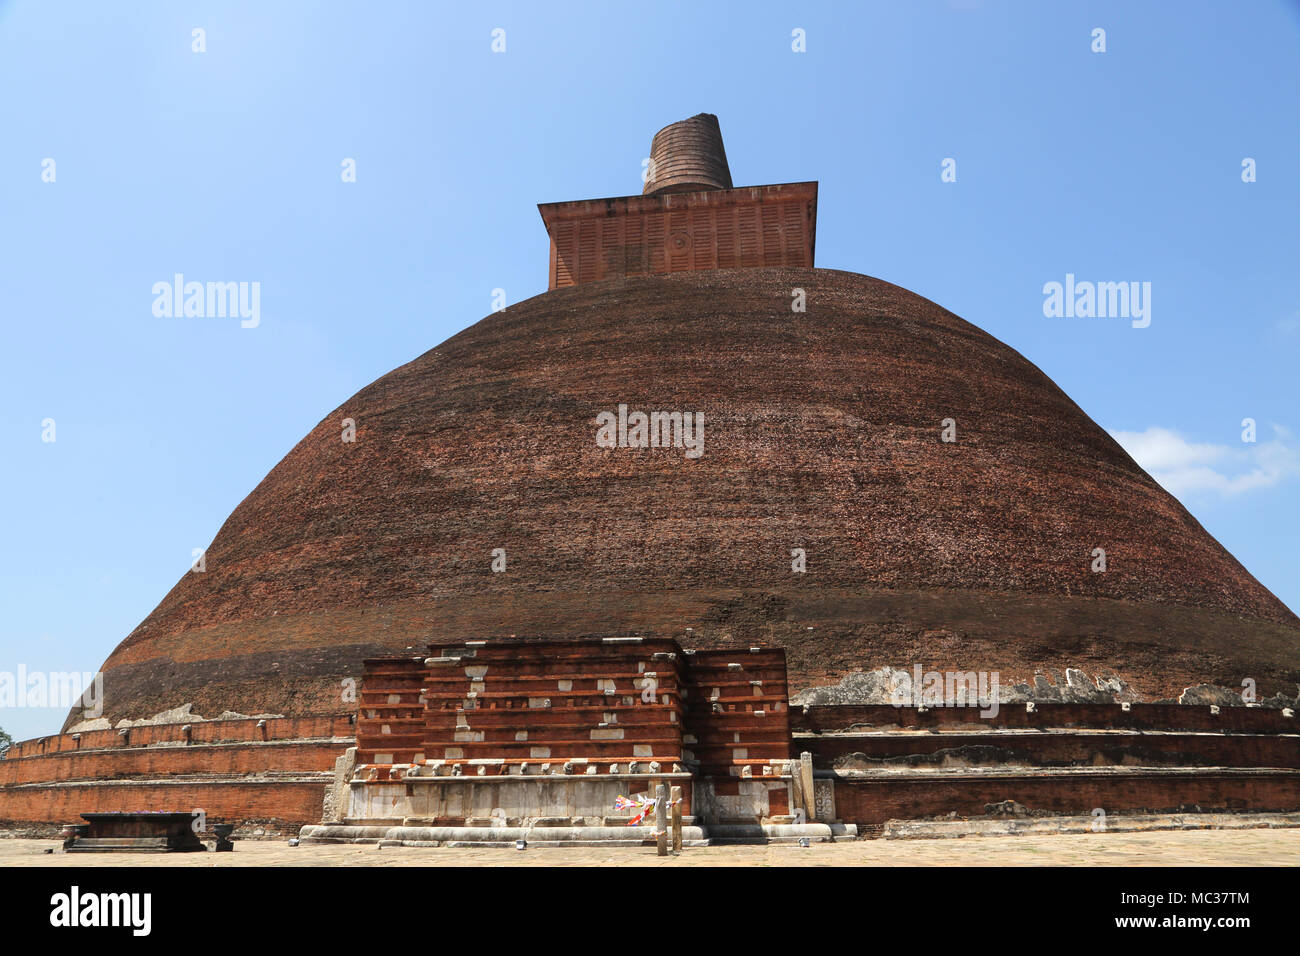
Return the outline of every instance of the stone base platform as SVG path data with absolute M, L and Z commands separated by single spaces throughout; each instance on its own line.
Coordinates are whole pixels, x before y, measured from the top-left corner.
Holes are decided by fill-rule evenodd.
M 531 846 L 655 846 L 654 828 L 650 826 L 562 826 L 476 827 L 370 826 L 339 824 L 323 824 L 304 827 L 298 836 L 302 844 L 375 844 L 383 846 L 512 846 L 521 839 Z M 857 828 L 851 825 L 807 824 L 697 824 L 682 827 L 683 847 L 703 847 L 716 844 L 752 844 L 795 843 L 804 838 L 814 843 L 857 838 Z
M 889 820 L 880 834 L 883 839 L 945 839 L 987 836 L 1031 836 L 1092 833 L 1098 834 L 1180 830 L 1218 830 L 1300 828 L 1300 813 L 1196 813 L 1192 814 L 1139 814 L 1113 815 L 1106 818 L 1103 827 L 1093 816 L 1060 816 L 1002 819 L 946 820 L 927 821 L 909 820 Z

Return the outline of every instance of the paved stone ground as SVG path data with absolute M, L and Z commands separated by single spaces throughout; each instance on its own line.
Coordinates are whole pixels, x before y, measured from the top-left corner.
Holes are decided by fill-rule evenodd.
M 1090 834 L 1073 834 L 922 840 L 869 840 L 809 846 L 746 846 L 688 849 L 679 857 L 658 858 L 653 848 L 536 848 L 527 850 L 475 848 L 377 848 L 373 846 L 288 846 L 286 841 L 238 841 L 233 853 L 151 854 L 64 854 L 57 840 L 0 839 L 0 868 L 15 866 L 329 866 L 352 865 L 379 866 L 928 866 L 979 865 L 1010 866 L 1043 865 L 1088 866 L 1293 866 L 1300 857 L 1300 829 L 1252 829 Z

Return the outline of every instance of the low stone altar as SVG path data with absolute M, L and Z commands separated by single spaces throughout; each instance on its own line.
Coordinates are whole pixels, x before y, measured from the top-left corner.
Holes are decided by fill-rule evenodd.
M 97 812 L 81 814 L 86 823 L 70 825 L 63 850 L 70 853 L 105 852 L 193 852 L 206 850 L 194 827 L 195 814 L 191 812 Z

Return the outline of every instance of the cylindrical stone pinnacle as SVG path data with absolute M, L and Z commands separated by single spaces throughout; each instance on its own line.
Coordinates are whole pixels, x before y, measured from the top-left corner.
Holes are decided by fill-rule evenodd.
M 642 194 L 652 194 L 733 188 L 717 116 L 712 114 L 702 113 L 665 127 L 653 136 L 648 174 Z

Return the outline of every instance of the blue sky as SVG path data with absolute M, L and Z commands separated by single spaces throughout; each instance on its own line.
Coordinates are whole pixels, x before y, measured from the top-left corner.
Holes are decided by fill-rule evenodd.
M 879 276 L 922 294 L 996 335 L 1041 367 L 1095 420 L 1115 433 L 1270 590 L 1299 610 L 1300 262 L 1300 8 L 1287 2 L 1197 3 L 666 3 L 588 4 L 0 2 L 0 266 L 5 346 L 0 352 L 0 488 L 9 507 L 0 531 L 0 670 L 92 670 L 168 591 L 235 506 L 307 431 L 356 390 L 488 314 L 495 287 L 513 303 L 546 290 L 547 242 L 536 203 L 636 193 L 653 131 L 700 111 L 718 113 L 737 185 L 819 180 L 817 265 Z M 1043 316 L 1043 286 L 1070 273 L 1082 280 L 1151 282 L 1151 323 Z M 261 282 L 260 322 L 154 316 L 152 286 L 180 272 L 192 279 Z M 57 730 L 64 709 L 0 710 L 0 724 L 18 739 Z M 1245 417 L 1257 421 L 1258 442 L 1240 441 Z M 955 159 L 957 182 L 941 182 L 941 161 Z M 1256 160 L 1257 182 L 1242 182 L 1244 158 Z M 505 29 L 506 52 L 491 51 L 493 29 Z M 794 29 L 806 31 L 806 53 L 791 51 Z M 1106 30 L 1106 52 L 1092 52 L 1094 28 Z M 340 178 L 344 159 L 356 160 L 356 183 Z M 44 419 L 55 420 L 55 442 L 42 441 Z M 193 29 L 204 29 L 205 52 L 193 52 Z

